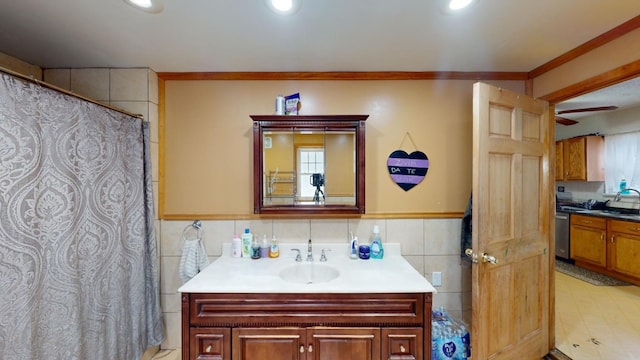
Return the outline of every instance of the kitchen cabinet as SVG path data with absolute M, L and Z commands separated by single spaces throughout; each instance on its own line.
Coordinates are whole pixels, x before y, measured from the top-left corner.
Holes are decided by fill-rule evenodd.
M 556 181 L 560 181 L 564 180 L 565 173 L 564 172 L 564 142 L 562 141 L 556 141 L 556 150 L 555 179 Z
M 581 264 L 597 268 L 605 269 L 607 264 L 607 253 L 606 232 L 607 228 L 606 219 L 597 217 L 572 214 L 570 222 L 570 235 L 571 233 L 570 250 L 571 258 L 575 260 L 577 266 Z
M 608 269 L 623 279 L 638 284 L 640 281 L 640 223 L 616 220 L 608 220 Z
M 604 138 L 601 136 L 583 136 L 562 140 L 556 142 L 556 180 L 561 181 L 571 181 L 575 180 L 588 181 L 604 181 Z
M 215 360 L 256 360 L 269 359 L 314 360 L 390 360 L 431 359 L 431 293 L 381 294 L 239 294 L 182 293 L 182 325 L 183 359 Z

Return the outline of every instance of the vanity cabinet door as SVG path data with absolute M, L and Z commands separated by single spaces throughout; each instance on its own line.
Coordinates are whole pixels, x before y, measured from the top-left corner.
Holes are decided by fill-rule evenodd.
M 381 360 L 381 351 L 380 328 L 310 328 L 306 330 L 308 343 L 306 355 L 308 360 Z
M 423 359 L 423 332 L 422 328 L 382 328 L 382 344 L 381 348 L 382 354 L 382 359 L 389 360 L 410 360 Z
M 229 328 L 192 328 L 190 331 L 191 342 L 189 351 L 190 355 L 189 359 L 196 360 L 231 360 L 231 332 Z
M 597 268 L 605 269 L 607 265 L 606 219 L 589 216 L 571 215 L 570 244 L 570 252 L 572 259 L 576 260 L 577 266 L 580 263 L 593 266 Z
M 233 349 L 232 360 L 306 360 L 306 348 L 304 343 L 306 331 L 302 328 L 234 328 L 232 331 L 232 345 Z

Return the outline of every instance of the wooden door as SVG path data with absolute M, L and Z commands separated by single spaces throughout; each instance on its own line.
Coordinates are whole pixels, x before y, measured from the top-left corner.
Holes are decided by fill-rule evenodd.
M 305 339 L 306 329 L 294 328 L 236 328 L 232 330 L 232 359 L 235 360 L 303 360 L 307 359 L 306 354 Z
M 381 360 L 381 351 L 380 328 L 309 328 L 307 332 L 308 345 L 307 350 L 307 360 Z
M 539 359 L 548 353 L 550 346 L 550 271 L 553 264 L 553 247 L 550 226 L 554 222 L 551 210 L 554 196 L 552 178 L 553 130 L 550 126 L 549 106 L 546 102 L 481 83 L 475 83 L 473 94 L 473 180 L 472 239 L 473 249 L 478 261 L 472 267 L 472 359 Z

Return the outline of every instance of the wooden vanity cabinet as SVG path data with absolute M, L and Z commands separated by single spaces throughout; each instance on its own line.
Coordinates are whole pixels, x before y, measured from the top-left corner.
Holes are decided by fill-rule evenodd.
M 604 138 L 601 136 L 584 136 L 567 139 L 556 142 L 556 180 L 561 181 L 581 180 L 584 181 L 604 181 Z
M 570 250 L 571 258 L 575 260 L 576 265 L 592 268 L 606 269 L 607 263 L 607 241 L 606 243 L 607 228 L 606 219 L 597 217 L 572 214 L 570 219 Z
M 638 284 L 640 283 L 640 223 L 616 220 L 608 220 L 608 269 L 616 274 L 621 279 Z
M 182 324 L 183 360 L 193 359 L 206 360 L 260 360 L 264 359 L 319 360 L 415 360 L 431 359 L 431 293 L 408 294 L 196 294 L 182 293 Z

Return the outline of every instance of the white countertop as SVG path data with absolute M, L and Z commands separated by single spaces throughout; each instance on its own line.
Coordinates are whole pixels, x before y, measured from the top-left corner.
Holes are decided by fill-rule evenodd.
M 384 243 L 384 259 L 355 260 L 348 257 L 349 244 L 313 244 L 314 263 L 306 262 L 307 244 L 297 243 L 295 244 L 280 244 L 280 257 L 255 260 L 248 258 L 235 258 L 231 256 L 230 244 L 223 244 L 223 255 L 208 266 L 201 272 L 177 290 L 183 293 L 423 293 L 427 292 L 436 293 L 436 289 L 401 256 L 400 245 L 396 243 Z M 293 266 L 305 267 L 326 266 L 339 270 L 339 275 L 333 280 L 315 283 L 297 283 L 284 280 L 279 276 L 282 271 Z M 295 253 L 291 248 L 297 248 L 301 250 L 303 262 L 295 262 Z M 318 261 L 323 248 L 329 248 L 326 262 Z

